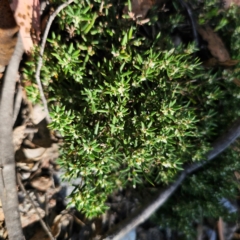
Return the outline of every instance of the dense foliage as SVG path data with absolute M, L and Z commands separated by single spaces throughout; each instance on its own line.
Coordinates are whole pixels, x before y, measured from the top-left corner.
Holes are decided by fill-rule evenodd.
M 179 239 L 190 240 L 196 237 L 196 225 L 208 225 L 211 223 L 210 227 L 214 228 L 214 223 L 221 217 L 227 222 L 234 223 L 239 222 L 239 212 L 237 211 L 236 198 L 239 194 L 239 183 L 233 173 L 236 169 L 240 170 L 239 153 L 239 141 L 235 146 L 197 172 L 187 178 L 183 184 L 170 199 L 152 218 L 154 222 L 159 224 L 163 229 L 170 228 L 177 231 L 182 234 L 182 239 L 179 235 Z M 226 199 L 232 200 L 232 205 L 226 203 Z
M 124 5 L 110 1 L 102 5 L 101 1 L 76 0 L 75 3 L 66 8 L 56 20 L 44 57 L 44 65 L 41 76 L 49 102 L 52 120 L 50 128 L 59 131 L 64 138 L 59 164 L 67 170 L 64 178 L 71 182 L 71 179 L 80 177 L 82 181 L 75 189 L 70 196 L 72 203 L 89 217 L 101 214 L 106 208 L 105 203 L 107 196 L 115 190 L 130 186 L 137 188 L 149 186 L 162 186 L 174 180 L 176 175 L 185 165 L 195 161 L 203 160 L 205 155 L 210 148 L 210 144 L 239 114 L 238 108 L 240 90 L 232 81 L 239 76 L 237 70 L 220 67 L 209 68 L 203 67 L 199 49 L 191 38 L 179 45 L 174 45 L 173 36 L 188 20 L 177 1 L 171 6 L 169 11 L 151 10 L 150 21 L 142 27 L 121 13 Z M 194 5 L 196 9 L 201 8 L 198 15 L 199 22 L 212 24 L 226 40 L 226 45 L 231 49 L 233 58 L 239 57 L 239 29 L 236 8 L 220 13 L 216 12 L 216 0 L 207 1 L 201 6 Z M 35 85 L 26 89 L 34 102 L 39 98 Z M 191 192 L 193 188 L 197 193 L 202 192 L 202 188 L 190 182 L 195 182 L 194 175 L 186 188 Z M 25 73 L 26 78 L 31 78 L 35 70 L 35 63 L 31 62 Z M 216 169 L 210 168 L 212 172 L 205 172 L 211 176 L 216 175 Z M 208 181 L 205 187 L 211 189 L 212 181 Z

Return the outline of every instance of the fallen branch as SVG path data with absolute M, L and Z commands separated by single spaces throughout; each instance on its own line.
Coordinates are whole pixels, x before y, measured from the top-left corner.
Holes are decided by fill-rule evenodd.
M 160 207 L 165 203 L 168 199 L 176 190 L 187 176 L 191 173 L 197 170 L 210 161 L 222 152 L 240 136 L 240 117 L 229 129 L 229 130 L 213 143 L 213 147 L 211 151 L 207 155 L 207 160 L 197 163 L 193 164 L 185 169 L 180 175 L 175 182 L 165 189 L 161 191 L 155 199 L 141 207 L 138 211 L 134 213 L 128 218 L 113 229 L 108 233 L 106 238 L 102 238 L 105 240 L 111 240 L 109 239 L 119 240 L 123 238 L 126 234 L 135 228 L 146 220 Z
M 40 49 L 40 55 L 38 61 L 36 73 L 35 75 L 36 81 L 38 85 L 42 102 L 43 102 L 44 108 L 46 115 L 46 120 L 49 124 L 51 121 L 51 119 L 49 113 L 47 102 L 46 98 L 45 98 L 43 89 L 42 84 L 40 78 L 40 73 L 42 65 L 43 59 L 43 55 L 47 38 L 49 31 L 53 21 L 55 18 L 59 13 L 62 10 L 74 1 L 75 0 L 70 0 L 65 3 L 59 6 L 53 13 L 49 18 L 45 31 L 43 37 Z
M 0 109 L 0 167 L 1 171 L 0 182 L 0 196 L 2 203 L 8 235 L 9 240 L 23 240 L 24 238 L 22 230 L 19 211 L 18 206 L 19 205 L 16 184 L 16 178 L 15 161 L 13 141 L 12 137 L 13 117 L 13 105 L 15 88 L 19 65 L 22 58 L 23 50 L 24 52 L 21 38 L 18 35 L 18 40 L 15 49 L 8 66 L 5 75 L 1 94 Z

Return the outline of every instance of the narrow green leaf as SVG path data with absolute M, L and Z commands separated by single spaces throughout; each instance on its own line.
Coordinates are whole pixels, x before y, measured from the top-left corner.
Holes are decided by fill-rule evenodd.
M 99 121 L 98 121 L 95 127 L 94 134 L 97 135 L 98 134 L 99 126 Z

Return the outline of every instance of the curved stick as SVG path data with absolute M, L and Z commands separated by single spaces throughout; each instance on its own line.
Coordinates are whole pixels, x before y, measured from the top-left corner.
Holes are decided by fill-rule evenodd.
M 59 13 L 62 10 L 74 1 L 75 0 L 70 0 L 58 7 L 54 13 L 50 16 L 44 33 L 40 49 L 40 55 L 38 61 L 35 77 L 38 85 L 42 102 L 43 102 L 44 108 L 46 115 L 46 120 L 49 124 L 51 121 L 51 119 L 49 113 L 47 102 L 46 98 L 45 98 L 43 89 L 40 78 L 40 73 L 42 65 L 43 59 L 43 55 L 47 38 L 49 31 L 53 21 L 55 18 Z

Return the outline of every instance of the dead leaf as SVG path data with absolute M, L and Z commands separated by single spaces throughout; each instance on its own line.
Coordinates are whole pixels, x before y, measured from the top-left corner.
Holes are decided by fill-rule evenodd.
M 42 175 L 38 175 L 34 176 L 34 178 L 30 180 L 31 186 L 40 191 L 45 191 L 53 185 L 52 177 L 49 175 L 46 174 Z
M 208 48 L 214 58 L 215 57 L 218 61 L 219 62 L 225 62 L 231 60 L 230 56 L 221 39 L 213 30 L 210 26 L 207 26 L 203 27 L 199 27 L 198 30 L 199 34 L 201 35 L 204 40 L 208 42 Z
M 51 228 L 51 231 L 54 237 L 58 237 L 61 231 L 61 229 L 60 224 L 62 215 L 60 214 L 61 215 L 57 215 L 54 220 L 53 224 Z
M 39 168 L 40 162 L 28 161 L 30 162 L 19 162 L 15 163 L 17 164 L 17 168 L 18 167 L 22 170 L 30 172 L 34 172 L 35 171 Z M 21 174 L 22 176 L 22 173 Z
M 22 214 L 20 215 L 21 219 L 22 226 L 23 228 L 37 221 L 39 221 L 39 217 L 35 210 L 36 209 L 31 209 L 31 210 L 26 213 L 28 214 Z M 38 211 L 42 219 L 45 215 L 45 211 L 42 209 L 38 207 L 37 206 L 37 211 Z
M 23 151 L 25 155 L 26 158 L 29 159 L 36 161 L 39 161 L 47 149 L 45 148 L 39 147 L 41 148 L 30 149 L 26 149 L 28 148 L 23 149 Z
M 50 161 L 53 160 L 57 159 L 59 155 L 58 152 L 58 145 L 56 144 L 51 144 L 53 145 L 49 148 L 41 148 L 43 147 L 36 148 L 30 149 L 32 148 L 22 148 L 16 152 L 16 159 L 18 163 L 26 163 L 28 164 L 42 160 L 41 161 L 41 168 L 48 168 L 50 165 Z
M 30 53 L 32 48 L 33 48 L 33 43 L 38 43 L 40 38 L 40 7 L 39 0 L 31 0 L 25 1 L 13 0 L 10 6 L 14 13 L 14 18 L 15 16 L 16 21 L 20 28 L 20 34 L 22 38 L 23 44 L 24 49 L 26 53 Z
M 26 136 L 25 132 L 26 126 L 24 125 L 17 127 L 13 130 L 13 139 L 14 151 L 16 152 L 20 147 L 23 141 L 23 140 Z
M 10 8 L 8 0 L 1 0 L 0 11 L 0 64 L 2 67 L 7 66 L 9 62 L 14 50 L 16 44 L 17 38 L 17 33 L 19 29 L 14 18 L 13 13 Z
M 51 228 L 51 233 L 52 231 L 53 236 L 58 237 L 61 232 L 62 231 L 66 233 L 65 236 L 68 232 L 68 229 L 71 225 L 74 220 L 74 216 L 68 213 L 64 210 L 63 212 L 55 217 L 54 222 Z
M 38 124 L 45 119 L 46 115 L 44 108 L 44 107 L 38 104 L 36 105 L 32 108 L 32 110 L 30 114 L 31 119 L 36 126 Z
M 46 165 L 50 163 L 47 163 L 48 160 L 45 159 L 54 160 L 55 160 L 59 157 L 58 144 L 52 144 L 50 148 L 47 148 L 43 155 L 42 159 L 43 159 L 41 168 L 42 166 L 43 168 L 46 163 Z

